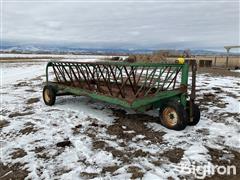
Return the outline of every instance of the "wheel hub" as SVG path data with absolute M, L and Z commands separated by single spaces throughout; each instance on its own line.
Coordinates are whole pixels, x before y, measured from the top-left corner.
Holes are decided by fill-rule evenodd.
M 178 120 L 178 116 L 176 112 L 173 108 L 169 107 L 168 107 L 164 109 L 163 114 L 163 118 L 167 125 L 168 124 L 169 126 L 173 126 L 177 124 Z

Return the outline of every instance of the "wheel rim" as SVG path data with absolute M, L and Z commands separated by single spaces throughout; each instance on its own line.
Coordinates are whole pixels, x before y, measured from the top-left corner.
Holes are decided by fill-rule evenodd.
M 50 98 L 51 100 L 50 96 L 50 92 L 47 88 L 44 92 L 44 98 L 46 102 L 50 102 Z
M 178 117 L 177 113 L 174 108 L 168 107 L 166 108 L 165 108 L 162 114 L 163 114 L 163 119 L 164 121 L 167 125 L 172 127 L 172 126 L 176 125 L 178 121 Z

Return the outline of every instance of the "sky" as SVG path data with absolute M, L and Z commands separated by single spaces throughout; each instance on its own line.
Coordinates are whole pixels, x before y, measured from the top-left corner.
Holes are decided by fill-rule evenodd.
M 240 45 L 239 33 L 240 25 L 239 18 L 240 14 L 239 5 L 239 0 L 228 0 L 224 1 L 220 0 L 168 0 L 170 1 L 162 0 L 157 1 L 145 0 L 132 1 L 120 0 L 103 1 L 99 0 L 80 1 L 54 0 L 49 1 L 33 0 L 3 0 L 1 7 L 1 14 L 2 42 L 15 42 L 25 44 L 59 44 L 73 47 L 98 48 L 158 49 L 162 48 L 183 49 L 187 48 L 194 49 L 206 49 L 217 50 L 221 49 L 226 45 Z

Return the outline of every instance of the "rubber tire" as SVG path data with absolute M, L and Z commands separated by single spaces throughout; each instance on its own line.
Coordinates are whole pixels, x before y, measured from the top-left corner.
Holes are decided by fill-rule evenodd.
M 160 113 L 159 115 L 161 124 L 167 128 L 170 129 L 179 131 L 185 129 L 187 125 L 187 113 L 183 106 L 179 103 L 175 101 L 171 102 L 167 102 L 163 107 L 164 108 L 161 108 L 159 113 Z M 176 113 L 178 117 L 177 120 L 178 118 L 176 125 L 172 126 L 170 126 L 165 122 L 164 121 L 163 113 L 166 108 L 167 108 L 169 107 L 175 110 Z
M 49 106 L 51 106 L 55 104 L 56 96 L 56 91 L 52 86 L 46 85 L 45 87 L 44 85 L 43 92 L 43 99 L 45 104 Z M 46 89 L 47 91 L 48 89 L 49 93 L 48 95 L 50 99 L 49 100 L 49 101 L 45 99 L 45 96 L 44 96 Z
M 193 120 L 194 121 L 190 122 L 190 117 L 189 115 L 188 121 L 188 125 L 191 126 L 195 126 L 200 120 L 200 110 L 198 105 L 194 104 L 193 105 Z M 189 112 L 190 108 L 187 109 L 188 113 L 189 114 L 191 113 Z M 189 108 L 189 101 L 187 105 L 188 105 Z

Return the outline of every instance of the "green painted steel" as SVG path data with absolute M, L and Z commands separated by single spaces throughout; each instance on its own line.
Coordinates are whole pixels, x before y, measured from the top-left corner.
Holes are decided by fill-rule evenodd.
M 64 93 L 69 93 L 80 96 L 87 96 L 92 98 L 95 99 L 122 106 L 126 108 L 137 109 L 146 106 L 150 104 L 153 104 L 164 99 L 171 98 L 175 98 L 183 92 L 180 91 L 166 91 L 158 93 L 158 95 L 151 97 L 147 97 L 136 99 L 136 100 L 132 102 L 128 102 L 124 100 L 117 98 L 116 98 L 109 96 L 103 95 L 89 91 L 83 89 L 72 87 L 67 86 L 65 85 L 61 85 L 51 82 L 49 82 L 48 85 L 55 87 L 55 89 L 59 91 L 60 90 Z
M 60 85 L 55 83 L 49 82 L 48 85 L 51 85 L 57 89 L 55 90 L 60 90 L 64 92 L 65 93 L 70 93 L 75 95 L 84 96 L 88 96 L 94 99 L 104 101 L 110 103 L 119 105 L 127 108 L 131 108 L 131 104 L 123 100 L 116 98 L 111 97 L 109 96 L 103 95 L 89 91 L 83 89 L 72 87 L 71 87 L 64 85 Z
M 189 68 L 188 64 L 183 64 L 182 69 L 181 84 L 185 85 L 186 87 L 188 84 L 188 74 Z
M 178 90 L 174 90 L 176 91 L 167 91 L 161 92 L 156 95 L 152 97 L 146 97 L 139 99 L 137 99 L 133 102 L 131 107 L 134 109 L 136 109 L 140 107 L 146 106 L 150 104 L 153 104 L 164 99 L 173 98 L 179 99 L 176 97 L 182 93 L 182 92 Z
M 106 61 L 102 62 L 98 61 L 100 62 L 78 62 L 62 61 L 51 61 L 49 62 L 48 62 L 47 66 L 51 66 L 54 63 L 68 63 L 79 64 L 83 64 L 100 65 L 106 65 L 123 66 L 140 67 L 167 67 L 165 66 L 172 67 L 181 67 L 185 65 L 189 66 L 186 64 L 178 64 L 162 63 L 150 63 L 140 62 L 136 63 L 122 62 L 112 62 Z
M 188 85 L 188 78 L 189 66 L 186 64 L 185 63 L 182 69 L 181 84 L 185 86 L 186 88 Z M 181 104 L 186 108 L 187 102 L 187 92 L 185 92 L 181 94 L 180 99 Z
M 164 101 L 168 101 L 170 99 L 180 100 L 181 104 L 186 107 L 187 96 L 188 74 L 189 64 L 182 64 L 148 63 L 138 63 L 116 62 L 97 62 L 91 63 L 69 62 L 59 61 L 62 63 L 66 63 L 66 66 L 74 66 L 74 64 L 82 65 L 87 64 L 96 65 L 109 65 L 123 67 L 125 66 L 130 67 L 151 67 L 155 68 L 174 67 L 181 67 L 181 86 L 186 89 L 171 90 L 159 91 L 155 94 L 156 95 L 137 98 L 130 102 L 124 99 L 113 97 L 99 93 L 93 92 L 89 90 L 83 89 L 78 87 L 74 87 L 56 83 L 54 82 L 49 82 L 49 78 L 48 73 L 50 67 L 55 63 L 59 63 L 54 61 L 48 63 L 46 67 L 46 84 L 51 85 L 57 89 L 55 90 L 61 90 L 62 92 L 69 93 L 76 95 L 88 96 L 94 99 L 99 100 L 118 105 L 122 106 L 126 108 L 137 109 L 141 110 L 150 105 L 155 105 L 160 104 Z M 169 74 L 169 78 L 175 73 L 173 72 Z M 161 70 L 158 77 L 161 78 Z M 62 66 L 57 64 L 54 66 Z M 165 79 L 166 82 L 170 79 Z M 177 72 L 177 69 L 173 70 Z M 146 92 L 147 95 L 150 92 Z

